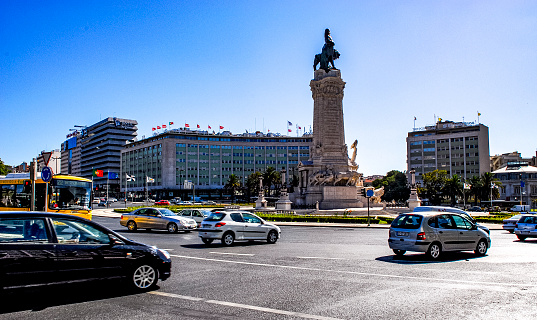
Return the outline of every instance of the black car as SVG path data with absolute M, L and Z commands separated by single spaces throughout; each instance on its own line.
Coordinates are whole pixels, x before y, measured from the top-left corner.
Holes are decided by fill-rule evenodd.
M 170 256 L 166 251 L 130 240 L 109 229 L 89 220 L 71 215 L 39 212 L 0 212 L 0 290 L 54 284 L 65 284 L 93 280 L 116 279 L 121 278 L 126 279 L 132 288 L 138 290 L 150 289 L 156 285 L 158 279 L 165 280 L 170 276 L 171 266 Z

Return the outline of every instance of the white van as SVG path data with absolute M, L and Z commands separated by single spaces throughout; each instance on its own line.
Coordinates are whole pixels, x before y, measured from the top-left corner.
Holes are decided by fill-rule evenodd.
M 514 205 L 510 210 L 510 211 L 515 212 L 529 212 L 530 210 L 530 205 Z

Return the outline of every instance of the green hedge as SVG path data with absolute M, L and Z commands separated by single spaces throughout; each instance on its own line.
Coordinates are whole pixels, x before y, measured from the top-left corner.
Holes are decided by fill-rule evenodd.
M 365 217 L 348 217 L 334 216 L 300 215 L 293 215 L 271 214 L 256 212 L 257 215 L 268 221 L 281 222 L 308 222 L 331 223 L 346 223 L 363 224 L 367 224 L 369 218 Z M 382 217 L 370 217 L 370 223 L 375 224 L 389 224 L 394 218 Z

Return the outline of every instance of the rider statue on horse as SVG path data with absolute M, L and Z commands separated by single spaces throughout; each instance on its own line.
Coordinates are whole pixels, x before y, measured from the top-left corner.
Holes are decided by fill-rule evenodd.
M 322 49 L 322 53 L 315 55 L 314 65 L 313 66 L 315 72 L 317 66 L 320 62 L 320 69 L 326 70 L 324 71 L 328 73 L 330 69 L 336 69 L 333 61 L 339 58 L 340 54 L 334 47 L 334 43 L 330 34 L 330 30 L 327 28 L 325 31 L 325 43 Z M 332 65 L 330 68 L 330 64 Z

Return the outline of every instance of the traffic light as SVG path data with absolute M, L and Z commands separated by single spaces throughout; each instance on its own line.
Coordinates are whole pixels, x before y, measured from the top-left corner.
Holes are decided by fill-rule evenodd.
M 361 190 L 361 193 L 363 197 L 366 197 L 366 189 L 364 186 Z

